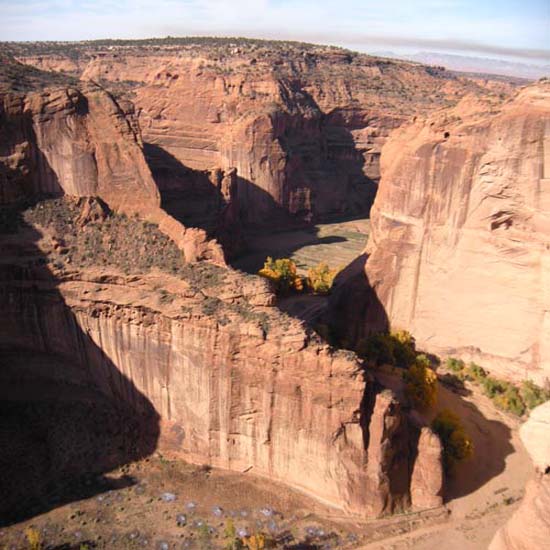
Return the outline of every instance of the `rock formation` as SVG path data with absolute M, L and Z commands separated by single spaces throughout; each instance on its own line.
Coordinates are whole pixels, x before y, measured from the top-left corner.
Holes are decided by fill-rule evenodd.
M 77 475 L 102 472 L 160 449 L 193 462 L 258 473 L 298 488 L 352 514 L 371 517 L 407 508 L 411 500 L 411 477 L 415 458 L 426 454 L 418 446 L 419 434 L 390 392 L 381 392 L 350 353 L 337 352 L 319 341 L 298 322 L 272 307 L 274 298 L 267 281 L 206 262 L 187 263 L 172 241 L 185 250 L 185 260 L 216 259 L 217 245 L 207 240 L 203 231 L 187 229 L 159 208 L 159 195 L 147 167 L 136 126 L 110 95 L 92 85 L 22 93 L 2 92 L 0 118 L 1 213 L 0 254 L 0 337 L 1 437 L 8 436 L 11 445 L 3 445 L 0 460 L 9 476 L 2 476 L 2 515 L 32 511 L 50 487 Z M 231 197 L 234 172 L 212 174 L 222 196 Z M 49 194 L 68 197 L 41 202 Z M 40 201 L 29 208 L 22 199 Z
M 535 465 L 537 472 L 537 478 L 529 482 L 526 489 L 526 493 L 518 509 L 503 528 L 498 531 L 488 550 L 528 550 L 548 547 L 550 537 L 550 401 L 532 410 L 528 421 L 520 428 L 520 436 Z
M 382 158 L 382 181 L 372 212 L 372 231 L 367 250 L 369 256 L 364 270 L 350 277 L 347 284 L 373 288 L 374 295 L 368 289 L 370 304 L 381 305 L 370 312 L 358 310 L 345 297 L 346 283 L 340 294 L 351 316 L 355 315 L 362 333 L 391 324 L 393 328 L 410 330 L 422 349 L 478 362 L 503 377 L 515 380 L 530 378 L 542 385 L 550 376 L 550 253 L 548 236 L 550 232 L 550 86 L 546 81 L 524 88 L 513 100 L 501 104 L 467 98 L 453 110 L 446 110 L 394 133 L 385 146 Z
M 0 203 L 8 203 L 50 195 L 99 196 L 113 208 L 132 214 L 137 213 L 156 223 L 179 244 L 189 261 L 205 258 L 224 263 L 223 252 L 198 229 L 184 227 L 160 208 L 160 194 L 143 155 L 141 139 L 135 119 L 128 113 L 106 92 L 92 83 L 79 88 L 55 86 L 16 94 L 9 89 L 0 92 Z M 20 64 L 8 61 L 3 70 Z
M 367 213 L 373 200 L 379 175 L 379 159 L 381 148 L 390 131 L 418 113 L 454 102 L 467 91 L 477 93 L 482 89 L 472 82 L 438 69 L 415 64 L 380 59 L 332 48 L 303 45 L 210 39 L 177 45 L 169 41 L 132 42 L 119 45 L 74 44 L 69 56 L 39 45 L 16 52 L 20 60 L 40 68 L 66 70 L 83 79 L 102 83 L 109 88 L 117 87 L 131 95 L 136 107 L 145 142 L 163 153 L 166 165 L 178 164 L 183 177 L 176 178 L 182 194 L 187 188 L 185 174 L 191 170 L 200 171 L 237 169 L 240 215 L 246 223 L 258 224 L 290 214 L 301 220 L 318 219 L 332 215 Z M 164 169 L 157 153 L 156 171 Z

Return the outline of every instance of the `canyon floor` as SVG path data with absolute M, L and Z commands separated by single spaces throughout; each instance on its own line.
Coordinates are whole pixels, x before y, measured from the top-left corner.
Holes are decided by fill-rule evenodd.
M 343 268 L 354 260 L 363 250 L 368 237 L 369 229 L 369 220 L 364 218 L 335 221 L 331 223 L 320 223 L 307 228 L 264 231 L 247 238 L 247 252 L 233 262 L 233 266 L 246 272 L 255 273 L 262 267 L 267 255 L 276 258 L 291 258 L 296 264 L 299 271 L 305 274 L 309 268 L 314 266 L 321 262 L 327 262 L 331 268 Z
M 49 511 L 0 530 L 0 547 L 4 550 L 17 550 L 27 547 L 25 531 L 30 527 L 40 531 L 45 548 L 60 550 L 91 548 L 106 549 L 213 549 L 226 547 L 227 541 L 226 528 L 232 524 L 242 533 L 266 532 L 274 539 L 277 548 L 296 549 L 399 549 L 411 548 L 427 550 L 443 546 L 447 549 L 476 550 L 486 549 L 498 527 L 508 519 L 519 503 L 527 480 L 532 474 L 532 467 L 518 436 L 519 420 L 499 411 L 472 385 L 459 393 L 441 385 L 437 409 L 448 407 L 459 413 L 473 440 L 476 452 L 473 458 L 462 464 L 448 485 L 445 507 L 369 521 L 354 520 L 297 492 L 255 475 L 253 471 L 237 473 L 188 464 L 157 453 L 146 459 L 131 463 L 102 476 L 86 476 L 50 496 Z M 389 386 L 400 384 L 394 373 L 382 370 L 377 375 Z

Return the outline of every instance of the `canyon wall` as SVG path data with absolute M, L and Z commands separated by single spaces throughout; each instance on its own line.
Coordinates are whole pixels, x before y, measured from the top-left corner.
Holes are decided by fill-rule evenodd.
M 418 433 L 390 392 L 380 392 L 353 359 L 310 341 L 299 322 L 282 316 L 271 307 L 268 333 L 258 323 L 230 315 L 228 323 L 204 314 L 204 295 L 189 299 L 188 289 L 163 306 L 145 278 L 87 275 L 73 271 L 53 278 L 46 268 L 19 270 L 5 260 L 2 269 L 0 351 L 55 358 L 57 368 L 49 368 L 46 360 L 2 369 L 3 389 L 8 393 L 30 386 L 28 393 L 19 398 L 32 403 L 47 399 L 47 388 L 58 385 L 57 398 L 68 392 L 77 403 L 82 392 L 89 392 L 82 399 L 95 399 L 94 394 L 136 410 L 134 420 L 145 434 L 138 441 L 198 464 L 208 464 L 238 471 L 248 471 L 284 482 L 347 512 L 369 517 L 409 507 L 412 493 L 420 498 L 411 504 L 422 506 L 427 491 L 432 500 L 441 503 L 440 488 L 426 487 L 418 477 L 411 489 L 412 471 L 417 453 Z M 86 464 L 86 471 L 98 471 L 108 459 Z M 234 286 L 231 300 L 240 298 Z
M 503 377 L 515 380 L 528 378 L 542 384 L 550 378 L 550 102 L 550 85 L 544 81 L 522 90 L 514 100 L 501 103 L 466 99 L 453 110 L 444 111 L 393 134 L 385 147 L 382 160 L 382 181 L 372 212 L 372 231 L 367 250 L 369 256 L 361 276 L 374 292 L 374 299 L 382 305 L 381 314 L 365 323 L 365 312 L 356 310 L 355 314 L 364 332 L 389 324 L 394 328 L 409 329 L 422 349 L 475 361 Z
M 31 200 L 48 195 L 99 196 L 111 207 L 131 215 L 137 214 L 159 225 L 161 229 L 177 242 L 190 262 L 202 258 L 224 263 L 222 249 L 206 237 L 206 233 L 196 228 L 186 228 L 162 209 L 159 191 L 144 157 L 140 133 L 130 105 L 123 105 L 126 110 L 101 88 L 89 83 L 80 89 L 75 87 L 52 87 L 25 93 L 15 93 L 9 90 L 0 91 L 0 203 L 11 203 L 23 200 Z
M 18 55 L 22 61 L 41 68 L 69 70 L 84 80 L 90 80 L 128 92 L 136 106 L 145 142 L 165 153 L 166 164 L 180 163 L 181 172 L 237 169 L 241 220 L 250 224 L 265 223 L 266 219 L 287 221 L 288 214 L 301 220 L 321 219 L 334 215 L 367 214 L 374 198 L 379 177 L 379 160 L 381 148 L 390 132 L 416 114 L 455 102 L 466 92 L 480 93 L 482 87 L 441 70 L 404 62 L 389 61 L 332 48 L 286 44 L 276 46 L 257 43 L 218 45 L 214 38 L 213 45 L 171 46 L 150 46 L 138 42 L 122 47 L 76 46 L 69 62 L 62 54 Z M 179 179 L 182 193 L 186 188 L 186 177 Z
M 392 393 L 377 387 L 352 355 L 334 351 L 305 330 L 301 323 L 272 308 L 274 298 L 267 281 L 204 262 L 186 264 L 177 252 L 164 266 L 161 247 L 166 232 L 185 252 L 185 260 L 214 259 L 218 246 L 197 229 L 188 230 L 160 209 L 158 191 L 145 162 L 139 136 L 131 118 L 110 95 L 92 85 L 79 88 L 51 88 L 23 93 L 1 92 L 0 153 L 2 212 L 0 228 L 0 364 L 2 423 L 0 435 L 11 443 L 2 447 L 0 462 L 10 475 L 2 478 L 2 514 L 31 513 L 43 493 L 77 475 L 100 473 L 161 449 L 193 462 L 252 472 L 286 483 L 351 514 L 370 517 L 399 510 L 441 504 L 441 489 L 417 474 L 416 459 L 427 455 L 419 446 L 420 430 L 412 424 Z M 234 172 L 215 175 L 221 193 L 231 195 Z M 67 199 L 25 207 L 24 200 L 37 201 L 51 194 L 72 196 Z M 158 264 L 144 272 L 139 269 L 149 253 Z M 75 197 L 97 194 L 118 213 L 109 213 L 98 199 Z M 120 253 L 127 255 L 124 265 L 115 263 Z

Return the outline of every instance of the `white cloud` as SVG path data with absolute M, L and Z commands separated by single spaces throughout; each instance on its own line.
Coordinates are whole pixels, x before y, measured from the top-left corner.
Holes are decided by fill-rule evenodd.
M 498 15 L 484 16 L 472 9 L 477 0 L 317 0 L 32 0 L 0 1 L 0 40 L 42 39 L 72 40 L 114 37 L 125 38 L 190 34 L 240 35 L 292 39 L 369 47 L 374 46 L 416 48 L 433 48 L 509 55 L 514 53 L 528 57 L 536 53 L 528 50 L 547 48 L 548 20 L 501 10 Z

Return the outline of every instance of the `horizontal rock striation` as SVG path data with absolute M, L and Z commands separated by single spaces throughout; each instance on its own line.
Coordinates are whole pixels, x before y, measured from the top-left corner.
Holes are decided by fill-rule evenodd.
M 436 68 L 376 58 L 332 48 L 286 44 L 240 43 L 236 45 L 214 40 L 212 44 L 154 45 L 138 42 L 118 47 L 76 43 L 70 60 L 63 59 L 62 52 L 34 55 L 19 51 L 21 61 L 46 69 L 69 69 L 84 80 L 91 80 L 128 92 L 136 106 L 145 142 L 164 150 L 185 168 L 195 170 L 236 169 L 239 179 L 238 189 L 241 218 L 249 224 L 263 223 L 277 214 L 285 221 L 285 214 L 303 220 L 320 219 L 335 215 L 368 213 L 379 177 L 379 161 L 381 149 L 391 131 L 418 113 L 454 102 L 467 91 L 479 94 L 481 86 Z
M 207 239 L 205 232 L 195 228 L 186 228 L 160 208 L 160 194 L 144 157 L 139 129 L 128 105 L 124 110 L 108 93 L 92 83 L 80 87 L 52 88 L 24 93 L 15 93 L 9 90 L 0 92 L 0 202 L 4 204 L 33 199 L 47 195 L 99 196 L 112 208 L 131 214 L 138 214 L 155 223 L 179 244 L 189 262 L 202 258 L 224 263 L 223 251 L 214 242 Z
M 542 384 L 550 378 L 550 252 L 548 236 L 550 232 L 550 85 L 542 82 L 523 89 L 515 99 L 501 105 L 465 99 L 455 110 L 445 111 L 394 134 L 385 147 L 382 162 L 382 182 L 372 213 L 372 232 L 367 251 L 369 255 L 362 278 L 368 282 L 381 306 L 378 318 L 364 323 L 365 313 L 358 310 L 364 332 L 385 324 L 409 330 L 422 348 L 444 355 L 452 355 L 475 361 L 504 377 L 515 380 L 530 378 Z
M 291 319 L 272 307 L 274 298 L 267 281 L 207 263 L 185 264 L 166 242 L 165 232 L 185 251 L 185 260 L 217 259 L 218 246 L 207 239 L 204 231 L 186 228 L 160 208 L 160 196 L 146 164 L 136 127 L 111 96 L 93 85 L 77 88 L 53 88 L 38 92 L 0 94 L 0 194 L 2 205 L 0 232 L 0 409 L 0 442 L 11 441 L 1 446 L 0 465 L 10 475 L 0 478 L 0 515 L 10 521 L 40 510 L 49 491 L 81 474 L 98 474 L 161 449 L 193 462 L 255 473 L 288 484 L 349 513 L 369 518 L 409 507 L 412 495 L 425 494 L 420 476 L 411 479 L 416 458 L 425 454 L 418 446 L 419 430 L 412 425 L 394 396 L 377 388 L 352 355 L 336 352 L 312 337 L 297 320 Z M 227 201 L 223 216 L 233 217 L 235 171 L 210 173 L 208 180 Z M 38 200 L 49 194 L 81 197 L 38 204 L 25 210 L 22 199 Z M 141 217 L 113 215 L 103 201 L 116 211 Z M 205 182 L 196 174 L 198 186 Z
M 4 367 L 0 373 L 8 402 L 14 388 L 36 387 L 22 397 L 32 403 L 46 399 L 40 388 L 59 386 L 76 401 L 88 399 L 123 404 L 125 410 L 135 410 L 134 422 L 145 435 L 137 440 L 195 463 L 253 472 L 283 482 L 350 513 L 371 517 L 410 506 L 411 476 L 419 433 L 409 422 L 391 392 L 378 392 L 353 359 L 310 341 L 298 322 L 270 310 L 268 333 L 255 322 L 230 316 L 229 323 L 204 313 L 205 297 L 186 299 L 184 290 L 163 307 L 145 279 L 110 276 L 86 276 L 74 272 L 52 279 L 46 268 L 21 270 L 4 262 L 2 269 L 0 352 L 24 351 L 37 356 L 55 358 L 57 368 L 46 368 L 48 362 L 26 362 L 17 369 Z M 86 471 L 98 471 L 109 460 L 85 464 Z M 87 442 L 74 441 L 73 446 L 86 448 Z M 40 435 L 52 444 L 50 432 Z M 240 291 L 236 290 L 230 300 L 238 299 Z M 49 457 L 55 472 L 55 454 Z

